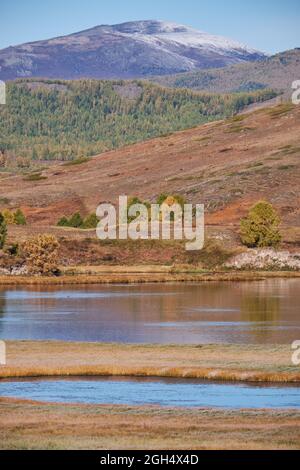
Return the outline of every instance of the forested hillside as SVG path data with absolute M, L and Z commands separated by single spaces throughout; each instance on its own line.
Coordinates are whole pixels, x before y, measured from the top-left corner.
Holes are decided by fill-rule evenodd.
M 154 137 L 233 115 L 247 105 L 274 97 L 275 93 L 269 90 L 262 90 L 251 93 L 220 95 L 164 88 L 144 82 L 106 81 L 87 80 L 75 81 L 29 81 L 10 82 L 7 87 L 7 105 L 0 107 L 0 166 L 2 170 L 15 168 L 24 169 L 33 164 L 54 160 L 67 161 L 86 156 L 98 154 L 106 150 Z

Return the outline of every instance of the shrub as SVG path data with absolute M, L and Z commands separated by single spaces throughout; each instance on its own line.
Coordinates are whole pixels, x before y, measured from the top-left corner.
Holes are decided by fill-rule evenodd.
M 83 220 L 83 219 L 79 212 L 77 212 L 72 215 L 69 219 L 65 216 L 60 219 L 57 224 L 57 226 L 64 227 L 68 227 L 84 229 L 91 229 L 96 228 L 99 222 L 99 220 L 96 215 L 97 214 L 93 213 L 89 215 Z
M 12 244 L 6 248 L 6 252 L 10 255 L 13 256 L 17 256 L 19 253 L 19 245 L 18 243 L 14 243 Z
M 1 212 L 0 215 L 0 249 L 2 249 L 4 247 L 7 235 L 7 225 L 4 217 Z
M 15 213 L 14 214 L 14 224 L 19 225 L 26 225 L 26 219 L 24 214 L 21 209 L 17 209 Z
M 251 248 L 258 247 L 274 247 L 278 246 L 281 240 L 281 236 L 279 230 L 280 219 L 276 211 L 271 204 L 265 201 L 260 201 L 250 209 L 248 216 L 241 221 L 241 239 L 243 244 Z
M 81 157 L 76 159 L 68 161 L 69 162 L 64 163 L 64 166 L 69 166 L 78 165 L 89 162 L 90 160 L 90 158 L 86 157 Z
M 65 217 L 63 217 L 58 221 L 57 226 L 64 227 L 70 226 L 69 225 L 69 219 L 68 221 L 67 217 L 63 216 Z
M 28 270 L 30 274 L 45 275 L 52 275 L 58 273 L 58 257 L 59 243 L 55 236 L 47 234 L 43 234 L 35 237 L 24 242 L 22 249 L 23 253 L 26 258 L 26 263 Z
M 83 223 L 83 227 L 81 228 L 88 229 L 93 229 L 97 228 L 98 222 L 99 224 L 99 220 L 97 217 L 95 213 L 91 213 L 93 214 L 88 215 L 84 221 Z
M 161 206 L 162 204 L 166 204 L 170 207 L 174 205 L 175 204 L 179 204 L 182 210 L 182 213 L 184 213 L 184 206 L 186 203 L 186 201 L 184 197 L 180 195 L 170 195 L 162 194 L 158 197 L 157 202 L 157 204 Z M 172 212 L 169 220 L 174 221 L 174 215 Z
M 147 207 L 148 211 L 148 219 L 150 215 L 149 216 L 150 207 L 151 207 L 150 203 L 146 201 L 141 201 L 137 196 L 133 196 L 128 199 L 127 208 L 127 221 L 130 222 L 134 221 L 136 217 L 133 217 L 129 216 L 129 211 L 130 207 L 135 205 L 136 204 L 143 204 Z
M 14 224 L 14 213 L 8 209 L 4 209 L 2 212 L 2 214 L 4 218 L 5 222 L 7 225 L 11 225 Z
M 79 212 L 77 212 L 72 215 L 68 222 L 69 226 L 75 228 L 80 228 L 83 224 L 83 220 Z
M 4 209 L 2 213 L 3 216 L 7 225 L 26 225 L 26 219 L 24 214 L 21 209 L 17 209 L 16 212 L 14 212 L 8 209 Z
M 208 270 L 219 268 L 224 265 L 224 263 L 230 259 L 233 253 L 232 250 L 226 248 L 217 240 L 213 238 L 208 238 L 205 240 L 205 244 L 202 250 L 198 251 L 191 252 L 188 254 L 189 258 L 189 262 L 192 264 L 199 264 L 205 269 L 210 269 Z
M 167 205 L 171 206 L 174 204 L 179 204 L 183 210 L 186 203 L 186 201 L 184 197 L 180 195 L 172 195 L 162 194 L 158 197 L 157 202 L 157 204 L 161 205 L 164 203 L 169 204 Z
M 25 182 L 26 181 L 32 182 L 46 180 L 47 178 L 46 176 L 42 176 L 41 173 L 32 173 L 34 174 L 27 175 L 27 176 L 23 178 Z
M 163 193 L 159 195 L 157 199 L 156 203 L 161 206 L 167 199 L 168 197 L 168 195 L 164 193 Z
M 0 204 L 6 205 L 10 203 L 10 200 L 6 197 L 0 197 Z

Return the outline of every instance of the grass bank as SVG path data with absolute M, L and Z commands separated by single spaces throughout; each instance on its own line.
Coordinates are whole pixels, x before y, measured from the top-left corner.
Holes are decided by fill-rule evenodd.
M 231 411 L 195 409 L 174 409 L 154 407 L 110 406 L 45 404 L 0 398 L 0 415 L 1 419 L 0 440 L 0 449 L 16 449 L 27 450 L 32 449 L 59 450 L 70 449 L 87 450 L 140 449 L 144 450 L 163 449 L 198 450 L 261 449 L 300 449 L 300 412 L 282 411 Z
M 292 365 L 291 359 L 292 351 L 289 345 L 180 345 L 136 345 L 93 343 L 76 343 L 41 341 L 7 341 L 7 365 L 0 367 L 0 378 L 63 376 L 121 376 L 154 377 L 195 378 L 229 381 L 262 382 L 300 382 L 300 368 Z
M 252 271 L 208 272 L 199 271 L 195 270 L 187 271 L 176 270 L 164 267 L 160 271 L 159 267 L 142 269 L 138 267 L 129 269 L 122 267 L 115 266 L 113 267 L 99 267 L 97 268 L 87 267 L 72 271 L 70 270 L 66 273 L 56 277 L 34 276 L 24 275 L 20 276 L 10 275 L 0 275 L 0 286 L 45 285 L 53 285 L 120 284 L 151 283 L 191 282 L 232 281 L 252 281 L 277 278 L 300 278 L 300 272 L 288 271 Z

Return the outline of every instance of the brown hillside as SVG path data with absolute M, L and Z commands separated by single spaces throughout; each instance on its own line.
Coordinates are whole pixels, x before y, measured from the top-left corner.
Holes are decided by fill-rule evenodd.
M 54 226 L 60 217 L 78 211 L 84 215 L 95 210 L 100 202 L 115 202 L 120 194 L 136 195 L 145 200 L 154 200 L 162 192 L 183 194 L 190 202 L 206 204 L 207 223 L 211 225 L 234 226 L 254 202 L 263 198 L 270 200 L 280 211 L 284 225 L 295 231 L 300 227 L 300 169 L 299 165 L 300 151 L 300 107 L 285 104 L 272 108 L 267 108 L 228 120 L 211 123 L 162 138 L 158 138 L 102 154 L 82 164 L 68 166 L 58 165 L 42 172 L 43 179 L 29 181 L 23 176 L 0 175 L 0 207 L 23 208 L 31 226 Z

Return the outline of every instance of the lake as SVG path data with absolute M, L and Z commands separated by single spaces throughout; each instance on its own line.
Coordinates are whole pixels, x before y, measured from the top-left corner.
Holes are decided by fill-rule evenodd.
M 56 287 L 0 288 L 0 339 L 52 340 L 131 343 L 178 343 L 182 344 L 215 343 L 289 344 L 300 338 L 300 279 L 272 280 L 249 282 L 215 282 L 180 284 L 102 285 L 92 286 Z

